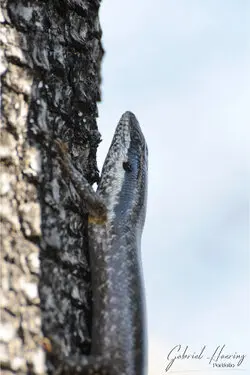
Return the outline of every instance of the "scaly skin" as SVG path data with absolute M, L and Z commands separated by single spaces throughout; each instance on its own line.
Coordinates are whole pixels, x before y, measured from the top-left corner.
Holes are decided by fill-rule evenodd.
M 57 142 L 60 152 L 62 165 L 70 177 L 78 193 L 85 203 L 89 213 L 89 247 L 93 300 L 93 317 L 91 355 L 84 357 L 77 357 L 63 358 L 60 370 L 71 374 L 94 375 L 146 375 L 147 362 L 145 310 L 143 281 L 140 252 L 141 237 L 146 213 L 147 189 L 147 146 L 136 117 L 130 112 L 126 112 L 122 117 L 116 129 L 115 134 L 103 167 L 100 183 L 95 193 L 83 176 L 74 168 L 61 143 Z

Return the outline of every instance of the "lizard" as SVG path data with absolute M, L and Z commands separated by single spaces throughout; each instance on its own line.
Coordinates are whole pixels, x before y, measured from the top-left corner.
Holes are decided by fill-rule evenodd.
M 89 356 L 73 356 L 61 358 L 60 373 L 90 375 L 145 375 L 147 370 L 147 349 L 144 286 L 141 259 L 141 238 L 145 220 L 147 200 L 148 150 L 146 142 L 137 119 L 133 113 L 127 111 L 122 116 L 116 128 L 114 136 L 103 166 L 100 181 L 96 192 L 85 178 L 74 166 L 64 145 L 60 140 L 56 141 L 61 164 L 68 175 L 78 194 L 84 202 L 88 212 L 88 236 L 92 292 L 93 298 L 92 305 L 93 317 L 91 338 L 91 352 Z

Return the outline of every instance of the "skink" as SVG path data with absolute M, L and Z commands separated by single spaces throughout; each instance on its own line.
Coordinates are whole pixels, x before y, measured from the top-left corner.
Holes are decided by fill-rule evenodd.
M 78 373 L 84 375 L 145 375 L 147 370 L 147 356 L 144 290 L 140 251 L 142 234 L 146 213 L 147 191 L 147 167 L 148 152 L 146 142 L 136 117 L 130 112 L 125 112 L 122 117 L 116 129 L 110 148 L 103 166 L 100 182 L 96 193 L 79 171 L 74 168 L 61 143 L 57 142 L 60 153 L 61 162 L 69 176 L 77 192 L 84 202 L 89 213 L 89 248 L 93 302 L 92 339 L 90 356 L 78 357 L 74 356 L 63 358 L 61 370 L 69 374 Z

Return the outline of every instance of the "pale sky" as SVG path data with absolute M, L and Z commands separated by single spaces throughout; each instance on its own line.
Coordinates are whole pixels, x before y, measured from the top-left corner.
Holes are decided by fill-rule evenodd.
M 167 374 L 179 373 L 186 375 L 198 370 L 203 374 L 220 374 L 237 375 L 250 371 L 249 348 L 250 327 L 249 288 L 249 202 L 250 92 L 250 0 L 140 0 L 134 1 L 104 0 L 101 5 L 101 23 L 103 31 L 103 42 L 106 52 L 102 67 L 102 102 L 99 106 L 99 127 L 103 140 L 98 152 L 99 169 L 107 152 L 116 125 L 123 112 L 130 109 L 137 117 L 147 140 L 149 151 L 149 190 L 147 218 L 143 236 L 142 253 L 147 301 L 149 356 L 149 375 L 164 375 L 168 363 L 167 356 L 173 347 L 180 344 L 183 351 L 188 344 L 188 354 L 198 353 L 206 346 L 203 360 L 176 360 Z M 234 369 L 216 370 L 208 360 L 217 347 L 225 345 L 223 354 L 247 354 L 239 368 L 235 359 L 217 361 L 236 364 Z

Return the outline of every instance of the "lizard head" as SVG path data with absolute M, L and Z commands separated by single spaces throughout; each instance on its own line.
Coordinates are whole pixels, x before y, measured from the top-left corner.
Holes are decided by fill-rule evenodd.
M 118 124 L 108 153 L 103 166 L 100 183 L 98 187 L 98 192 L 105 201 L 110 217 L 114 217 L 122 223 L 137 226 L 137 229 L 142 231 L 144 224 L 146 211 L 147 191 L 147 186 L 148 152 L 147 145 L 139 124 L 134 114 L 130 112 L 125 112 L 122 116 Z

